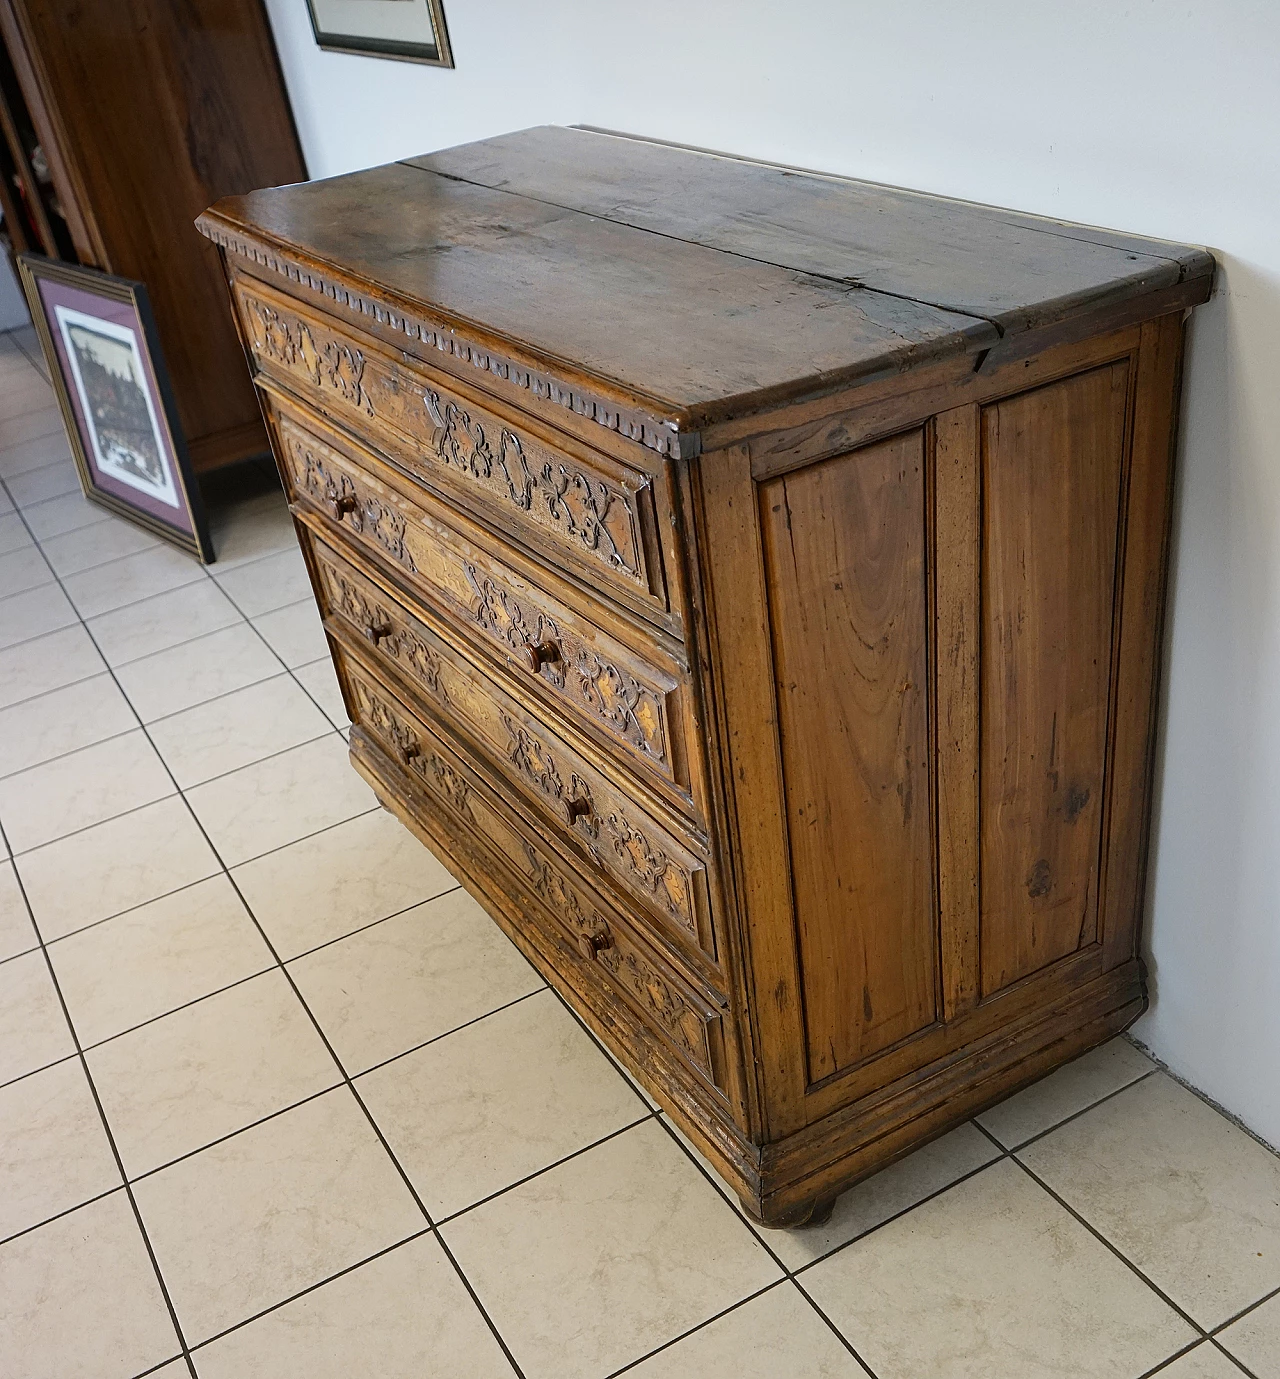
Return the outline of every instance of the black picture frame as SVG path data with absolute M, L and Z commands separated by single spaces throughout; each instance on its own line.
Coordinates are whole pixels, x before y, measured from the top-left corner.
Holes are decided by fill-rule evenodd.
M 144 283 L 29 253 L 16 256 L 20 278 L 63 419 L 85 498 L 149 530 L 207 564 L 216 560 L 207 520 L 177 412 L 156 326 Z M 109 434 L 103 420 L 115 409 L 116 435 Z M 117 438 L 127 434 L 137 438 L 122 444 Z M 95 389 L 100 406 L 90 405 Z
M 325 11 L 335 0 L 306 0 L 317 45 L 325 51 L 381 57 L 449 68 L 455 67 L 445 19 L 442 0 L 362 0 L 365 4 L 384 6 L 410 6 L 428 20 L 433 40 L 429 42 L 415 42 L 394 39 L 374 32 L 361 33 L 350 21 L 341 29 L 326 27 L 326 19 L 318 10 Z

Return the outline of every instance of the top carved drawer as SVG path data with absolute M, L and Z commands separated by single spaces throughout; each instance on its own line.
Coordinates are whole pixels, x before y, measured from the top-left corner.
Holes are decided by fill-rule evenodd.
M 595 588 L 602 584 L 632 607 L 661 616 L 669 607 L 659 546 L 653 475 L 627 466 L 564 437 L 554 442 L 522 420 L 509 419 L 445 386 L 428 370 L 378 342 L 311 311 L 253 279 L 238 277 L 233 285 L 236 304 L 258 368 L 351 429 L 457 506 L 501 528 L 533 553 L 567 565 Z

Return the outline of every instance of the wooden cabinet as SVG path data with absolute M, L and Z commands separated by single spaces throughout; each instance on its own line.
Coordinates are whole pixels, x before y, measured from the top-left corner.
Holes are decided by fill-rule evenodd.
M 36 251 L 146 283 L 192 463 L 201 472 L 263 452 L 267 442 L 231 319 L 217 256 L 192 228 L 192 220 L 213 198 L 268 183 L 301 181 L 306 175 L 262 0 L 106 0 L 0 0 L 0 169 L 0 203 L 12 249 Z
M 779 1226 L 813 1220 L 848 1185 L 1128 1025 L 1147 999 L 1138 955 L 1183 316 L 1209 293 L 1215 263 L 1204 251 L 585 131 L 543 128 L 321 183 L 224 199 L 199 224 L 222 248 L 240 324 L 353 721 L 352 758 L 386 805 L 443 855 L 514 940 L 701 1147 L 757 1219 Z

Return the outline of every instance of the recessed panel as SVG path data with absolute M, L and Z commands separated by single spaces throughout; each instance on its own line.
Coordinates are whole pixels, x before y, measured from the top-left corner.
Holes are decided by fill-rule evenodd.
M 794 883 L 795 939 L 799 948 L 810 1084 L 856 1064 L 935 1021 L 937 928 L 934 902 L 929 758 L 924 435 L 914 431 L 770 481 L 759 489 L 779 712 L 779 732 Z

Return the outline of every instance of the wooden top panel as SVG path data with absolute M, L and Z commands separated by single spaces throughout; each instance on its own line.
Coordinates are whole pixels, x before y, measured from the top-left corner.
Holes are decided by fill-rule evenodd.
M 1047 324 L 1113 301 L 1160 290 L 1193 273 L 1211 274 L 1213 259 L 1206 254 L 853 182 L 841 181 L 589 131 L 545 127 L 337 178 L 226 198 L 202 218 L 200 228 L 229 247 L 296 277 L 315 273 L 319 289 L 355 288 L 360 311 L 388 303 L 396 314 L 418 313 L 431 330 L 409 326 L 407 332 L 462 354 L 454 337 L 465 339 L 472 362 L 506 375 L 507 364 L 542 371 L 551 385 L 529 384 L 584 412 L 626 406 L 679 432 L 863 378 L 993 346 L 1004 332 Z

